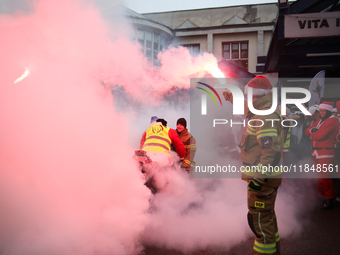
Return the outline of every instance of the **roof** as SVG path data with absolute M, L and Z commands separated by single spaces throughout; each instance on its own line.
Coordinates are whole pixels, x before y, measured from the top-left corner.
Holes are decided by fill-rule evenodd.
M 236 4 L 232 4 L 229 6 L 221 6 L 213 7 L 201 8 L 191 9 L 175 10 L 167 11 L 153 12 L 143 13 L 144 15 L 153 14 L 167 13 L 184 12 L 188 12 L 193 11 L 191 12 L 206 10 L 215 10 L 213 9 L 219 10 L 225 8 L 233 8 L 242 6 L 243 7 L 252 6 L 269 5 L 277 5 L 277 3 L 265 3 L 247 4 L 241 5 L 238 3 Z
M 312 37 L 300 38 L 285 38 L 285 30 L 284 23 L 285 15 L 291 14 L 318 13 L 324 14 L 333 12 L 340 11 L 340 0 L 298 0 L 290 4 L 289 8 L 279 9 L 279 11 L 265 63 L 263 72 L 278 72 L 280 77 L 312 77 L 321 70 L 326 70 L 326 77 L 339 77 L 340 73 L 340 36 L 316 37 L 318 34 Z
M 142 14 L 140 14 L 124 6 L 125 12 L 126 12 L 126 16 L 133 18 L 135 18 L 147 20 L 155 22 L 156 21 L 154 21 L 151 19 L 147 17 Z

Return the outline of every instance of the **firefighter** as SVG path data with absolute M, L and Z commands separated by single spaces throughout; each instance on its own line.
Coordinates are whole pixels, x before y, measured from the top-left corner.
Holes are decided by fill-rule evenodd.
M 326 199 L 323 203 L 323 209 L 331 209 L 333 206 L 335 195 L 333 182 L 331 178 L 330 165 L 335 163 L 334 162 L 336 139 L 336 136 L 339 131 L 339 122 L 337 118 L 332 115 L 333 103 L 331 102 L 323 102 L 319 107 L 321 118 L 317 121 L 310 127 L 306 129 L 305 134 L 311 138 L 312 142 L 312 154 L 313 158 L 314 168 L 321 166 L 323 170 L 325 165 L 327 171 L 323 172 L 322 170 L 320 173 L 320 178 L 316 180 L 317 187 L 319 195 Z
M 253 250 L 254 254 L 280 254 L 280 240 L 275 212 L 274 208 L 278 187 L 280 186 L 282 178 L 282 155 L 284 139 L 283 129 L 281 125 L 282 119 L 279 108 L 276 106 L 276 110 L 271 114 L 265 116 L 261 115 L 255 115 L 246 108 L 246 116 L 248 119 L 247 131 L 243 134 L 240 144 L 241 152 L 241 159 L 243 163 L 242 170 L 242 179 L 248 182 L 248 223 L 255 236 L 255 240 Z M 253 91 L 253 105 L 256 110 L 267 110 L 271 108 L 272 102 L 271 83 L 265 76 L 257 76 L 249 81 L 245 88 L 245 95 L 251 87 Z M 223 92 L 225 99 L 232 102 L 230 95 L 230 91 Z M 266 119 L 277 119 L 281 121 L 263 121 Z M 275 167 L 275 171 L 270 171 L 268 166 Z
M 180 139 L 183 143 L 186 151 L 186 153 L 181 165 L 184 168 L 189 172 L 191 171 L 189 170 L 195 167 L 195 162 L 193 161 L 196 151 L 196 141 L 194 137 L 190 134 L 187 128 L 187 122 L 185 118 L 179 118 L 177 121 L 176 126 L 176 130 L 180 138 Z
M 184 158 L 186 152 L 183 144 L 175 130 L 163 125 L 164 122 L 157 118 L 157 119 L 152 120 L 150 126 L 146 131 L 143 136 L 140 143 L 140 149 L 149 152 L 153 152 L 157 153 L 162 152 L 169 153 L 171 148 L 172 143 L 176 149 L 178 155 L 181 159 Z

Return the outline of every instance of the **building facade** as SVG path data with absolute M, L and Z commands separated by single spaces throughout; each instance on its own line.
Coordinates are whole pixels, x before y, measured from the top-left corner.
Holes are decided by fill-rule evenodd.
M 144 47 L 146 57 L 157 64 L 156 55 L 159 51 L 171 45 L 175 47 L 182 46 L 188 48 L 193 57 L 206 52 L 214 54 L 218 61 L 227 60 L 251 73 L 256 73 L 257 57 L 261 57 L 266 55 L 270 43 L 278 9 L 276 3 L 263 4 L 189 10 L 154 13 L 138 14 L 130 12 L 129 17 L 133 20 L 133 24 L 136 30 L 136 37 Z
M 168 48 L 172 41 L 173 37 L 173 30 L 167 26 L 161 23 L 151 19 L 144 15 L 135 12 L 130 9 L 126 8 L 125 12 L 127 16 L 130 20 L 134 29 L 134 38 L 139 42 L 142 47 L 143 52 L 145 57 L 155 65 L 159 65 L 159 62 L 157 58 L 158 53 L 164 49 Z
M 327 78 L 339 78 L 340 17 L 339 13 L 340 7 L 339 0 L 297 0 L 288 4 L 287 0 L 276 3 L 259 4 L 190 10 L 129 15 L 135 28 L 135 38 L 142 44 L 145 56 L 157 66 L 157 53 L 170 45 L 174 47 L 182 46 L 187 48 L 194 57 L 205 52 L 211 53 L 218 59 L 220 70 L 222 63 L 226 70 L 235 69 L 233 77 L 248 77 L 262 73 L 275 79 L 288 77 L 307 78 L 299 80 L 299 84 L 288 83 L 282 86 L 296 86 L 308 89 L 312 79 L 320 70 L 325 70 Z M 334 97 L 339 92 L 338 79 L 327 79 L 325 86 L 324 98 L 338 100 L 338 96 Z M 285 24 L 292 19 L 291 25 Z

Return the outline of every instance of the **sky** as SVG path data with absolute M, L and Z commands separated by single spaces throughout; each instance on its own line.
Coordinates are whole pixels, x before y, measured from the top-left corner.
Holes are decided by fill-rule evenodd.
M 242 5 L 254 4 L 273 3 L 278 2 L 278 0 L 241 0 L 237 1 L 231 0 L 212 0 L 208 1 L 204 0 L 174 0 L 170 1 L 160 0 L 146 0 L 142 1 L 138 0 L 94 0 L 98 6 L 105 7 L 109 7 L 116 4 L 118 2 L 122 3 L 129 8 L 139 13 L 164 12 L 169 11 L 194 9 L 209 8 Z M 17 9 L 26 10 L 29 5 L 33 2 L 38 0 L 0 0 L 0 13 L 11 13 Z M 92 1 L 90 0 L 83 0 L 86 1 Z
M 278 0 L 237 0 L 239 1 L 231 0 L 208 0 L 210 1 L 204 0 L 174 0 L 170 1 L 166 0 L 146 0 L 142 1 L 138 0 L 125 0 L 126 5 L 131 9 L 139 13 L 160 12 L 179 10 L 194 9 L 208 8 L 241 5 L 256 4 L 267 3 L 271 3 L 278 2 Z

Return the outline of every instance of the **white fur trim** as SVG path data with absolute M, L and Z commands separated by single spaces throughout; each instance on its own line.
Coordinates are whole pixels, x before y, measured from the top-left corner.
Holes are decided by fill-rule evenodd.
M 318 111 L 319 111 L 319 107 L 315 105 L 314 105 L 310 107 L 309 106 L 309 111 L 313 116 L 315 112 Z
M 253 96 L 262 96 L 268 94 L 270 91 L 270 89 L 266 90 L 267 89 L 256 89 L 252 88 Z M 249 85 L 246 85 L 244 91 L 244 92 L 247 96 L 248 93 L 247 92 L 249 87 L 247 86 Z
M 321 110 L 322 109 L 330 111 L 332 111 L 333 107 L 333 106 L 326 104 L 320 104 L 319 109 Z
M 313 156 L 317 159 L 328 158 L 334 158 L 334 155 L 320 155 L 318 154 L 318 150 L 314 150 L 314 153 L 311 155 Z
M 334 158 L 334 155 L 320 155 L 322 156 L 316 155 L 317 160 L 318 159 L 329 158 Z

